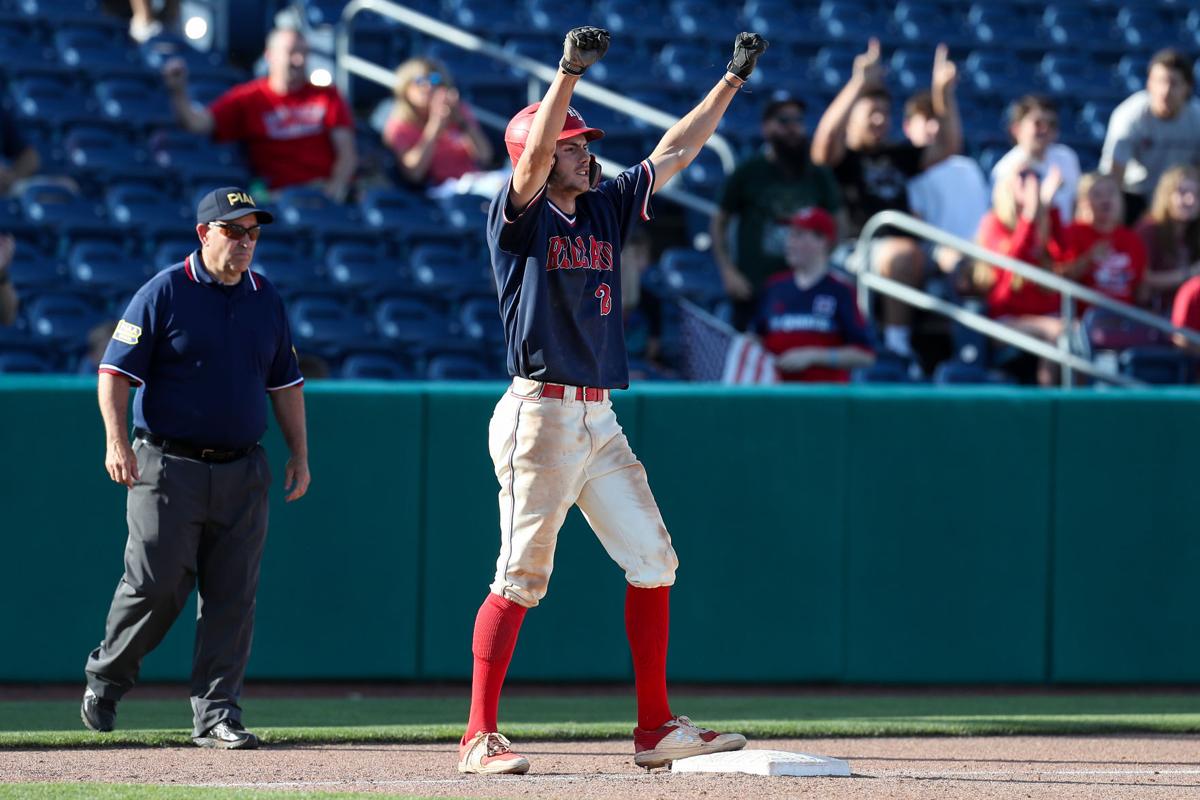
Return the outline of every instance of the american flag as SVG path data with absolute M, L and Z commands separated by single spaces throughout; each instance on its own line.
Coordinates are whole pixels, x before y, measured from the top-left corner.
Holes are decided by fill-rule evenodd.
M 757 385 L 778 383 L 774 357 L 753 337 L 741 333 L 693 303 L 680 299 L 684 357 L 684 375 L 688 380 L 702 382 L 718 382 L 731 385 Z

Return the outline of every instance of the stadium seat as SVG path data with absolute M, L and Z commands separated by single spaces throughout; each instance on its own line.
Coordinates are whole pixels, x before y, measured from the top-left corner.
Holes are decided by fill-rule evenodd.
M 332 286 L 350 291 L 378 293 L 398 289 L 402 284 L 402 274 L 395 259 L 386 255 L 381 246 L 355 242 L 332 244 L 326 252 L 326 269 Z
M 38 29 L 31 24 L 10 24 L 0 27 L 0 70 L 11 77 L 16 72 L 33 65 L 49 64 L 53 49 L 42 37 Z
M 1097 6 L 1066 3 L 1056 3 L 1046 7 L 1040 20 L 1044 37 L 1060 52 L 1120 52 L 1124 44 L 1118 39 L 1112 26 L 1111 11 Z
M 357 208 L 351 205 L 337 203 L 326 196 L 319 188 L 298 186 L 280 190 L 276 195 L 274 203 L 278 220 L 288 227 L 308 229 L 317 233 L 348 232 L 361 231 L 362 221 Z
M 104 221 L 102 208 L 81 196 L 60 182 L 45 181 L 32 179 L 20 194 L 20 203 L 26 219 L 34 223 L 58 227 L 69 226 L 84 226 L 99 227 Z
M 340 377 L 344 379 L 369 380 L 412 380 L 415 376 L 411 367 L 395 355 L 377 352 L 353 352 L 344 356 L 340 371 Z
M 464 254 L 461 248 L 432 244 L 417 246 L 411 254 L 410 261 L 414 282 L 423 290 L 436 293 L 463 294 L 488 290 L 491 286 L 487 261 L 481 257 Z
M 69 28 L 56 31 L 54 35 L 54 42 L 60 62 L 69 69 L 84 71 L 92 75 L 98 70 L 113 67 L 123 68 L 133 70 L 136 66 L 136 62 L 131 56 L 131 51 L 125 47 L 124 43 L 105 30 L 97 28 Z
M 65 292 L 49 292 L 33 297 L 22 311 L 29 329 L 36 339 L 54 342 L 64 346 L 80 345 L 85 342 L 88 331 L 101 320 L 102 316 L 93 303 L 77 294 Z
M 73 282 L 82 288 L 94 290 L 114 298 L 130 296 L 147 279 L 145 267 L 117 245 L 97 242 L 84 242 L 72 246 L 67 259 L 69 273 Z
M 1103 72 L 1100 64 L 1090 55 L 1084 51 L 1048 52 L 1039 63 L 1039 70 L 1048 95 L 1076 100 L 1094 96 L 1107 97 L 1111 90 L 1107 81 L 1098 82 L 1095 77 Z
M 1089 355 L 1101 351 L 1121 351 L 1133 347 L 1161 346 L 1170 345 L 1170 337 L 1157 329 L 1147 326 L 1103 308 L 1094 307 L 1088 309 L 1082 316 L 1079 329 L 1082 337 L 1079 343 L 1082 352 Z
M 806 44 L 810 45 L 823 43 L 823 38 L 819 33 L 812 10 L 798 7 L 792 0 L 747 0 L 742 9 L 742 18 L 745 22 L 745 29 L 758 32 L 770 41 L 772 49 L 785 44 Z
M 739 10 L 734 4 L 715 3 L 704 0 L 671 0 L 668 6 L 674 17 L 673 23 L 683 35 L 689 37 L 694 45 L 700 45 L 704 39 L 714 41 L 732 41 L 727 32 L 740 30 L 739 23 Z
M 457 194 L 442 198 L 439 202 L 445 220 L 455 229 L 479 232 L 486 228 L 488 208 L 490 204 L 490 199 L 475 195 L 461 195 Z
M 43 76 L 30 77 L 19 77 L 12 82 L 10 91 L 13 99 L 13 108 L 19 118 L 34 119 L 60 126 L 67 122 L 86 119 L 93 110 L 94 104 L 79 88 L 66 79 Z
M 1197 377 L 1197 359 L 1180 349 L 1164 346 L 1131 347 L 1119 355 L 1121 373 L 1146 383 L 1168 385 L 1196 383 Z
M 1118 11 L 1115 22 L 1115 28 L 1119 31 L 1128 47 L 1140 50 L 1153 50 L 1169 46 L 1193 50 L 1197 47 L 1196 39 L 1178 19 L 1155 8 L 1136 4 L 1130 4 L 1123 7 Z
M 467 297 L 459 307 L 458 318 L 465 335 L 469 338 L 488 346 L 502 345 L 504 341 L 504 330 L 499 314 L 497 299 L 493 297 Z
M 360 211 L 363 219 L 370 227 L 390 231 L 405 231 L 431 229 L 445 231 L 445 221 L 438 208 L 425 197 L 410 190 L 385 188 L 366 190 L 360 202 Z
M 990 372 L 978 363 L 968 363 L 956 360 L 947 360 L 938 365 L 935 369 L 933 376 L 933 384 L 940 385 L 994 384 L 1011 382 L 1005 377 Z
M 970 53 L 962 64 L 961 71 L 966 73 L 966 79 L 977 94 L 1006 99 L 1026 93 L 1035 88 L 1035 82 L 1027 66 L 1007 52 L 995 50 L 975 50 Z
M 112 135 L 111 131 L 91 128 L 76 128 L 67 137 L 64 145 L 68 160 L 74 169 L 98 176 L 141 174 L 147 176 L 158 174 L 158 170 L 151 167 L 148 156 L 143 149 Z
M 1025 7 L 1012 3 L 996 3 L 980 2 L 971 6 L 967 13 L 966 28 L 980 47 L 999 48 L 998 54 L 1014 62 L 1012 49 L 1042 49 L 1046 45 L 1038 36 L 1038 18 Z
M 289 316 L 298 347 L 302 344 L 310 348 L 319 349 L 324 346 L 348 347 L 368 341 L 371 331 L 369 323 L 346 304 L 331 297 L 320 297 L 306 296 L 293 299 L 289 309 Z
M 175 121 L 168 97 L 160 82 L 148 79 L 142 80 L 130 78 L 112 78 L 97 82 L 94 88 L 94 95 L 104 116 L 111 119 L 122 120 L 145 129 L 162 126 L 173 126 Z
M 490 368 L 480 357 L 458 353 L 439 353 L 429 357 L 426 368 L 426 379 L 432 380 L 473 381 L 495 379 L 497 375 L 495 370 Z
M 952 47 L 967 45 L 968 41 L 962 30 L 963 21 L 958 9 L 953 4 L 934 0 L 900 0 L 892 10 L 890 29 L 905 42 L 915 45 L 924 45 L 928 50 L 940 42 Z
M 106 191 L 105 200 L 109 219 L 120 226 L 137 227 L 150 226 L 156 232 L 171 230 L 177 231 L 194 221 L 193 210 L 173 196 L 145 185 L 133 184 L 112 186 Z
M 725 292 L 719 272 L 711 254 L 698 252 L 689 248 L 668 248 L 662 254 L 659 264 L 665 289 L 674 296 L 687 298 L 703 306 L 724 296 Z
M 404 345 L 416 345 L 425 342 L 448 338 L 451 333 L 451 326 L 448 318 L 435 304 L 420 297 L 412 296 L 383 299 L 379 304 L 374 315 L 375 324 L 381 336 L 388 340 Z
M 0 349 L 0 373 L 10 374 L 17 373 L 50 373 L 56 371 L 56 365 L 48 356 L 22 350 L 8 350 Z
M 22 246 L 19 242 L 9 268 L 10 278 L 22 297 L 33 291 L 48 289 L 63 285 L 65 271 L 55 256 L 30 247 Z M 0 325 L 0 331 L 5 329 Z

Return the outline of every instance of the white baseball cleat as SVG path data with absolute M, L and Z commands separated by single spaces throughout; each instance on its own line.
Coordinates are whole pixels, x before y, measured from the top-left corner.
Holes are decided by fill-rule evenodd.
M 705 754 L 740 750 L 747 744 L 744 735 L 733 733 L 721 733 L 697 726 L 687 716 L 677 716 L 653 731 L 634 728 L 635 764 L 647 769 L 668 766 L 672 761 Z
M 460 744 L 460 759 L 458 765 L 458 772 L 488 775 L 505 774 L 524 774 L 530 769 L 530 763 L 527 758 L 512 751 L 510 742 L 506 737 L 496 732 L 481 731 L 464 744 Z

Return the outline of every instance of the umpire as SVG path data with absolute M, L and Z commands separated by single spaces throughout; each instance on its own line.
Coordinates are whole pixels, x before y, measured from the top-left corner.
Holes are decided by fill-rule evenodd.
M 251 646 L 257 582 L 268 522 L 269 464 L 259 440 L 266 429 L 267 394 L 291 454 L 284 476 L 288 502 L 302 497 L 310 483 L 301 377 L 283 304 L 273 286 L 249 269 L 258 237 L 273 218 L 239 187 L 224 187 L 202 197 L 196 214 L 200 250 L 154 276 L 136 293 L 114 333 L 99 367 L 99 403 L 107 438 L 105 466 L 113 481 L 128 486 L 125 567 L 108 612 L 104 641 L 88 656 L 81 716 L 87 728 L 100 732 L 114 730 L 117 702 L 136 683 L 143 657 L 160 643 L 198 582 L 199 598 L 191 686 L 194 721 L 193 742 L 205 748 L 246 749 L 257 747 L 258 738 L 243 727 L 238 703 Z M 133 447 L 128 443 L 126 411 L 130 386 L 136 386 Z

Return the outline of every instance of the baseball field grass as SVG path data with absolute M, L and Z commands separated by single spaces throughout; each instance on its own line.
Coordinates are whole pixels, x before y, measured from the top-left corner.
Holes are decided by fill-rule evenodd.
M 1030 692 L 857 692 L 746 694 L 724 693 L 675 694 L 672 707 L 713 728 L 739 730 L 753 738 L 1102 734 L 1106 733 L 1200 733 L 1200 694 L 1170 691 L 1046 693 Z M 458 739 L 466 714 L 466 697 L 364 697 L 351 692 L 329 697 L 245 697 L 243 720 L 269 744 L 401 743 L 449 742 Z M 0 702 L 0 747 L 45 748 L 188 745 L 190 708 L 182 690 L 178 699 L 127 698 L 120 706 L 117 732 L 99 735 L 82 729 L 77 700 L 19 699 Z M 524 740 L 629 738 L 635 717 L 632 697 L 604 694 L 514 695 L 504 700 L 500 713 L 506 734 Z

